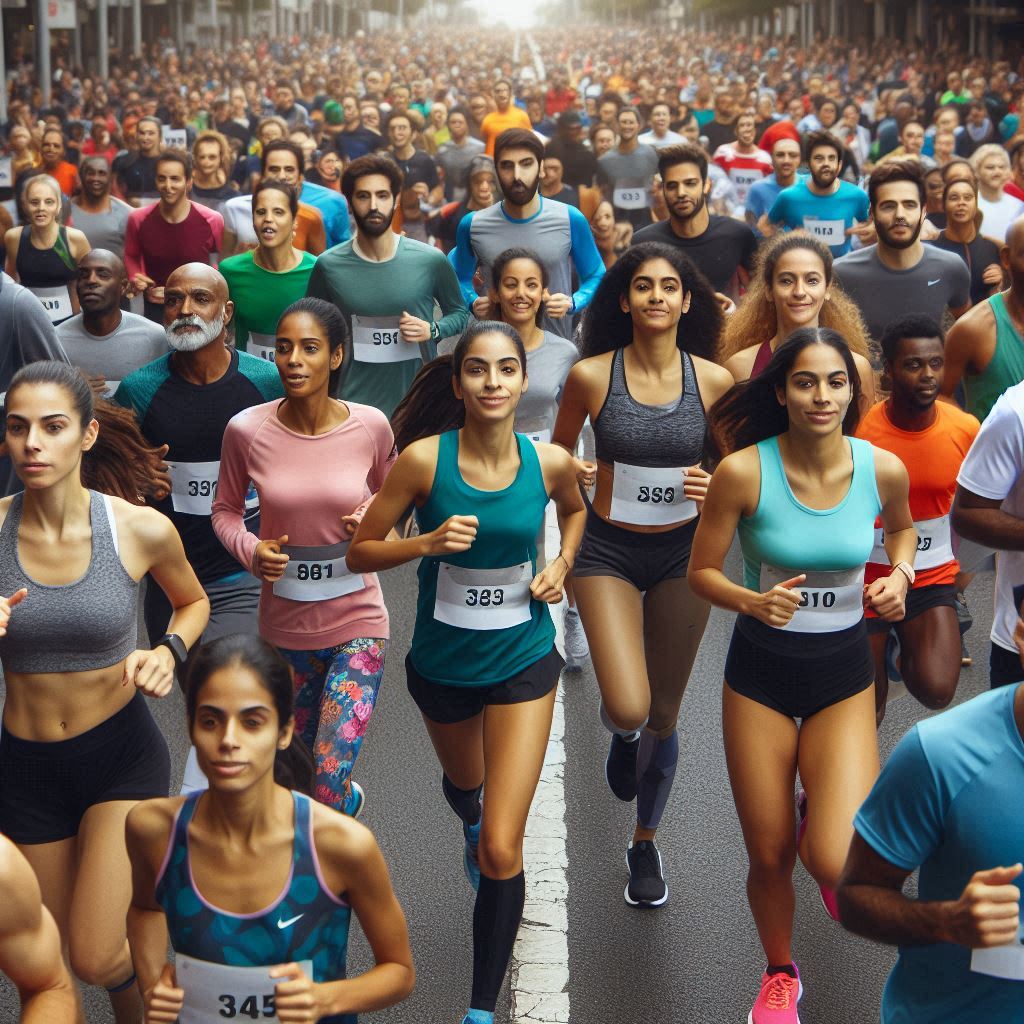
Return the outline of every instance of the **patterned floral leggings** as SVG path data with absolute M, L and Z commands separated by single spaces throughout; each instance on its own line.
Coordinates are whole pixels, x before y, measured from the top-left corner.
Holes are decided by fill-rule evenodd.
M 355 804 L 350 783 L 350 776 L 375 705 L 384 670 L 386 640 L 371 638 L 357 638 L 331 648 L 309 651 L 278 649 L 293 668 L 295 677 L 295 695 L 294 712 L 297 732 L 313 754 L 316 768 L 315 797 L 318 801 L 343 813 L 350 813 Z

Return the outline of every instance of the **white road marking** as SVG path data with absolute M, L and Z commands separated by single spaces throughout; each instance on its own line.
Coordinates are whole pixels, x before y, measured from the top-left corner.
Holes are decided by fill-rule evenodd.
M 527 823 L 524 850 L 526 889 L 524 916 L 514 949 L 511 967 L 511 1019 L 514 1024 L 566 1024 L 569 1020 L 568 888 L 564 775 L 564 709 L 561 683 L 556 698 L 550 737 L 540 780 Z M 549 506 L 545 532 L 545 547 L 548 554 L 559 551 L 559 535 L 553 508 Z M 563 605 L 552 606 L 559 650 L 563 649 L 561 618 Z

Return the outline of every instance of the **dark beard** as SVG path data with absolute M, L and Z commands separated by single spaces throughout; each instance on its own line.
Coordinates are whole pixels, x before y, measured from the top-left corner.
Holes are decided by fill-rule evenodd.
M 390 215 L 385 217 L 382 221 L 370 222 L 368 218 L 361 217 L 357 214 L 352 214 L 355 220 L 359 231 L 369 237 L 374 238 L 380 237 L 390 229 L 394 216 L 394 207 Z

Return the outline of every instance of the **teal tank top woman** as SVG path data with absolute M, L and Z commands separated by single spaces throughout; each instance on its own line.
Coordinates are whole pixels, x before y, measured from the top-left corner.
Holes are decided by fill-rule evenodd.
M 479 523 L 475 540 L 467 552 L 422 558 L 418 569 L 419 587 L 416 622 L 410 653 L 411 664 L 425 680 L 451 686 L 489 686 L 509 679 L 551 652 L 556 632 L 547 605 L 533 599 L 528 588 L 537 572 L 536 539 L 543 525 L 549 499 L 536 449 L 527 437 L 516 433 L 521 466 L 509 487 L 495 491 L 478 490 L 465 482 L 458 465 L 459 430 L 440 434 L 434 480 L 428 499 L 416 512 L 421 534 L 433 531 L 453 515 L 475 515 Z

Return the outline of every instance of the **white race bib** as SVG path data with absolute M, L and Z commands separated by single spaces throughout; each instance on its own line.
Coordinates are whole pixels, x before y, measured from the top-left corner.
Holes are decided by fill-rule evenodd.
M 760 170 L 752 168 L 741 168 L 733 167 L 728 173 L 731 181 L 736 189 L 739 200 L 744 203 L 751 186 L 764 177 Z
M 168 148 L 187 149 L 187 129 L 175 129 L 166 124 L 162 126 L 162 144 L 164 148 Z
M 856 625 L 863 616 L 863 596 L 864 566 L 849 570 L 806 572 L 806 581 L 792 589 L 801 596 L 801 603 L 788 624 L 780 628 L 796 632 L 821 633 L 839 631 Z M 785 581 L 801 574 L 800 570 L 778 568 L 762 563 L 760 577 L 760 588 L 763 593 Z
M 1016 941 L 1002 946 L 972 950 L 970 971 L 1012 981 L 1024 981 L 1024 926 L 1020 927 Z
M 282 551 L 290 557 L 282 578 L 273 584 L 273 592 L 275 596 L 295 601 L 312 602 L 337 598 L 366 588 L 362 574 L 350 573 L 345 561 L 345 555 L 349 546 L 349 541 L 318 547 L 282 546 Z
M 393 363 L 422 359 L 419 343 L 404 342 L 401 338 L 397 317 L 376 317 L 352 315 L 352 330 L 355 361 L 370 363 Z
M 106 379 L 103 397 L 107 399 L 112 399 L 112 398 L 120 384 L 120 380 L 114 380 Z
M 669 525 L 686 523 L 697 516 L 697 507 L 695 502 L 685 497 L 683 488 L 684 472 L 683 467 L 655 468 L 634 466 L 616 462 L 613 468 L 613 487 L 610 516 L 613 521 L 637 525 Z
M 29 289 L 40 301 L 50 318 L 51 322 L 55 324 L 74 315 L 69 291 L 66 285 L 48 288 L 34 287 Z
M 512 567 L 496 569 L 474 569 L 459 567 L 441 562 L 438 568 L 434 620 L 464 629 L 477 630 L 496 630 L 515 626 L 531 621 L 531 600 L 532 564 L 528 561 Z
M 528 430 L 524 431 L 525 435 L 535 444 L 542 443 L 550 443 L 552 436 L 552 429 L 543 429 L 538 431 Z
M 950 528 L 950 519 L 948 515 L 927 520 L 915 521 L 914 526 L 918 536 L 917 543 L 917 551 L 914 561 L 915 570 L 931 569 L 948 563 L 954 560 Z M 890 561 L 884 547 L 884 531 L 878 527 L 875 531 L 875 544 L 869 561 L 883 565 L 889 565 Z
M 204 1024 L 229 1019 L 278 1022 L 275 1010 L 275 987 L 283 979 L 272 979 L 269 974 L 271 967 L 236 967 L 211 963 L 176 954 L 175 967 L 177 985 L 185 991 L 184 1002 L 178 1018 L 179 1024 Z M 306 975 L 311 978 L 313 974 L 312 960 L 298 962 Z
M 276 358 L 276 335 L 256 333 L 250 330 L 247 345 L 247 353 L 273 363 Z
M 0 158 L 0 188 L 9 188 L 13 186 L 12 161 L 11 157 Z
M 190 463 L 182 462 L 167 462 L 172 484 L 172 504 L 174 511 L 187 514 L 210 516 L 216 492 L 220 465 L 219 461 Z
M 834 246 L 842 246 L 847 240 L 845 232 L 846 225 L 844 220 L 826 220 L 804 216 L 803 221 L 804 229 L 815 238 L 827 245 Z
M 613 203 L 614 207 L 625 210 L 635 210 L 646 209 L 649 205 L 648 189 L 641 187 L 623 187 L 613 189 Z

